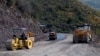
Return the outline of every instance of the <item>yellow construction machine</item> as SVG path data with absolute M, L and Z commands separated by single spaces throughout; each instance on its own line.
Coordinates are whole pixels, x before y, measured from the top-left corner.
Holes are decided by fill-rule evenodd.
M 29 49 L 32 48 L 33 44 L 35 40 L 32 34 L 32 32 L 26 32 L 26 28 L 16 28 L 18 29 L 13 29 L 13 38 L 12 39 L 8 39 L 6 42 L 6 49 L 9 50 L 15 50 L 25 48 Z
M 85 24 L 83 25 L 78 25 L 77 28 L 73 33 L 73 43 L 77 43 L 81 41 L 82 42 L 86 42 L 87 43 L 91 41 L 92 41 L 91 31 L 90 26 L 91 25 Z

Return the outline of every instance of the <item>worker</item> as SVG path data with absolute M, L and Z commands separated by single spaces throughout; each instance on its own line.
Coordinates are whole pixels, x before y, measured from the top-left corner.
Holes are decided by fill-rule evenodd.
M 21 36 L 22 41 L 23 40 L 27 39 L 27 37 L 24 32 L 23 32 Z

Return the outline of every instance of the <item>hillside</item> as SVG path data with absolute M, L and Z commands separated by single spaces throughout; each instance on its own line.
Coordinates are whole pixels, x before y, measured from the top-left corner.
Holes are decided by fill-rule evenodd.
M 6 0 L 10 3 L 6 3 L 10 6 L 16 6 L 20 11 L 20 12 L 26 16 L 29 15 L 39 21 L 40 24 L 49 24 L 53 25 L 53 28 L 58 32 L 70 32 L 76 27 L 74 27 L 76 24 L 89 23 L 89 24 L 94 23 L 90 21 L 92 20 L 93 22 L 93 17 L 96 18 L 94 17 L 99 17 L 100 15 L 100 13 L 99 13 L 92 9 L 88 6 L 83 4 L 77 0 Z
M 40 29 L 39 30 L 38 22 L 29 16 L 26 16 L 21 13 L 20 10 L 15 7 L 11 6 L 13 7 L 9 7 L 6 2 L 8 1 L 5 0 L 0 0 L 0 49 L 2 45 L 7 39 L 13 38 L 12 37 L 13 32 L 12 34 L 13 31 L 11 30 L 14 28 L 22 28 L 20 27 L 25 28 L 27 28 L 28 31 L 32 31 L 34 35 L 34 38 L 35 36 L 37 41 L 39 39 L 41 35 L 43 35 Z
M 72 26 L 69 25 L 84 23 L 91 23 L 92 18 L 93 20 L 93 15 L 95 15 L 95 17 L 98 17 L 100 14 L 99 14 L 94 10 L 87 6 L 82 4 L 82 3 L 77 0 L 29 0 L 31 3 L 32 7 L 32 11 L 31 16 L 35 17 L 36 18 L 40 21 L 41 24 L 49 24 L 53 25 L 54 28 L 59 32 L 69 32 L 75 28 Z
M 49 24 L 53 25 L 53 28 L 58 32 L 70 32 L 75 28 L 74 26 L 78 24 L 87 23 L 95 25 L 94 24 L 96 23 L 93 23 L 94 18 L 99 17 L 100 17 L 100 13 L 99 13 L 96 11 L 92 9 L 86 5 L 83 4 L 77 0 L 7 0 L 8 2 L 7 4 L 9 7 L 14 6 L 19 9 L 20 12 L 25 16 L 29 16 L 29 15 L 33 18 L 35 18 L 35 20 L 38 20 L 40 24 Z

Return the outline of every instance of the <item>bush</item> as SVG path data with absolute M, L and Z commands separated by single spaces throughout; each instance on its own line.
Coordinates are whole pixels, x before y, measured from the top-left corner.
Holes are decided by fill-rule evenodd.
M 16 4 L 16 0 L 7 0 L 7 5 L 10 6 L 15 6 Z
M 27 14 L 31 14 L 32 8 L 32 7 L 29 1 L 25 0 L 17 0 L 16 5 L 21 12 Z

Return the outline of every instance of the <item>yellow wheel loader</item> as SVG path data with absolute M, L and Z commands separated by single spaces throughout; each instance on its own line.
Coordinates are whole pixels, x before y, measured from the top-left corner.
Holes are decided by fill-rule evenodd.
M 32 48 L 33 44 L 35 40 L 32 34 L 32 32 L 28 32 L 27 34 L 26 30 L 25 32 L 26 28 L 19 28 L 17 29 L 13 29 L 13 38 L 12 39 L 8 39 L 6 42 L 6 49 L 9 50 L 15 50 L 25 48 L 29 49 Z
M 85 24 L 83 25 L 78 25 L 77 28 L 73 33 L 73 43 L 84 42 L 88 43 L 88 42 L 92 41 L 91 30 L 90 29 L 90 25 Z

